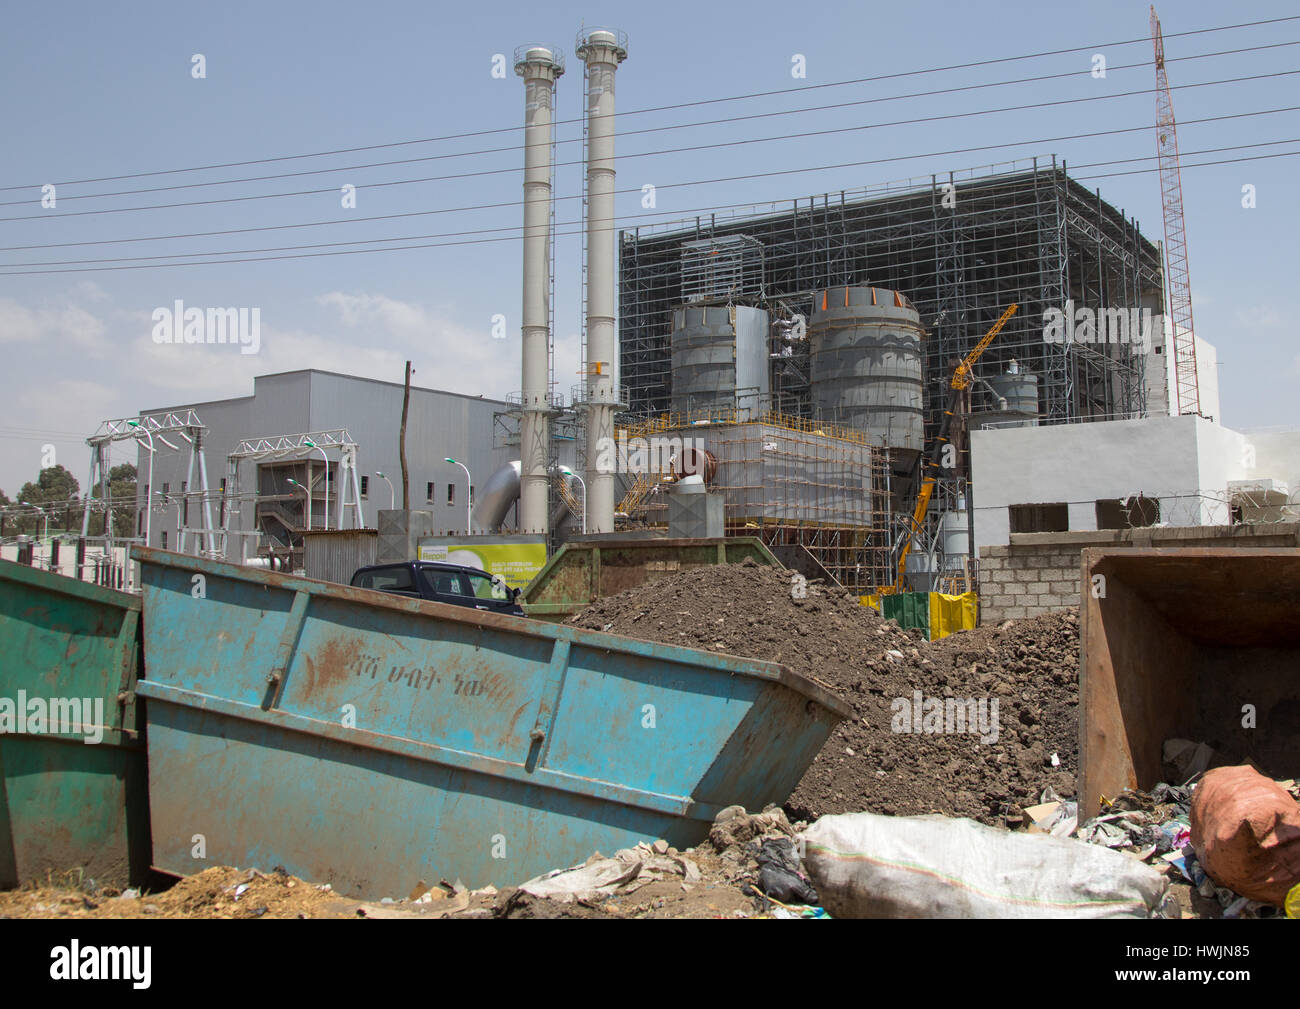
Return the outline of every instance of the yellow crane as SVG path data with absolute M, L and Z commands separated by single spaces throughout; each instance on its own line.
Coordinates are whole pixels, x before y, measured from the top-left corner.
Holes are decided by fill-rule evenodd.
M 950 382 L 948 397 L 938 433 L 922 469 L 922 477 L 909 527 L 900 551 L 895 583 L 890 592 L 895 593 L 902 592 L 905 581 L 906 563 L 914 537 L 921 531 L 935 487 L 945 448 L 949 443 L 954 415 L 958 406 L 960 395 L 971 383 L 974 365 L 994 339 L 1018 309 L 1018 304 L 1013 303 L 955 369 Z

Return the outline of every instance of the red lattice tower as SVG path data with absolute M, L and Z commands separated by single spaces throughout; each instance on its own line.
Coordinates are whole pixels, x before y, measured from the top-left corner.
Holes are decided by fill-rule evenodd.
M 1200 414 L 1196 355 L 1180 168 L 1173 104 L 1166 72 L 1163 40 L 1158 16 L 1153 5 L 1150 10 L 1150 23 L 1155 55 L 1157 120 L 1156 133 L 1164 222 L 1168 309 L 1173 328 L 1172 335 L 1178 414 Z

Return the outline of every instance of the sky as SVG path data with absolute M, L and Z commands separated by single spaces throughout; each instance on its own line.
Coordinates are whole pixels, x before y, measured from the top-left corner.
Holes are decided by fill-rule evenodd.
M 628 33 L 628 57 L 617 76 L 619 227 L 666 221 L 723 206 L 778 200 L 1053 154 L 1156 239 L 1163 234 L 1147 4 L 1130 2 L 877 5 L 854 3 L 638 4 L 371 2 L 69 3 L 54 17 L 37 5 L 12 6 L 0 44 L 3 132 L 0 172 L 0 487 L 12 496 L 53 457 L 85 482 L 88 437 L 104 420 L 165 406 L 252 394 L 253 376 L 311 367 L 400 382 L 409 358 L 417 385 L 497 398 L 518 390 L 523 86 L 512 70 L 515 47 L 544 42 L 564 50 L 569 65 L 557 88 L 556 384 L 563 392 L 576 383 L 580 297 L 578 214 L 582 66 L 572 53 L 579 26 L 608 25 Z M 1161 2 L 1177 119 L 1196 334 L 1218 346 L 1222 423 L 1237 429 L 1290 426 L 1300 366 L 1296 335 L 1297 157 L 1261 157 L 1300 150 L 1300 111 L 1257 113 L 1300 105 L 1300 20 L 1182 36 L 1175 34 L 1296 15 L 1293 2 Z M 262 323 L 259 350 L 155 342 L 155 313 L 180 301 L 187 307 L 257 309 Z M 335 255 L 398 237 L 427 248 Z M 117 445 L 112 462 L 135 461 L 129 445 Z M 356 186 L 355 207 L 343 207 L 342 186 Z

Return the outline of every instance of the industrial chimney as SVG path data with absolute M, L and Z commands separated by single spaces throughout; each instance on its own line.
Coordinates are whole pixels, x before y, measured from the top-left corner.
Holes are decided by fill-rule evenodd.
M 613 444 L 613 422 L 618 396 L 615 380 L 617 345 L 615 314 L 614 152 L 615 78 L 618 64 L 626 58 L 626 34 L 604 28 L 591 28 L 579 32 L 576 53 L 586 64 L 587 166 L 587 229 L 588 275 L 585 312 L 586 317 L 587 507 L 587 531 L 612 532 L 614 528 L 614 473 L 597 470 L 598 461 L 610 458 L 608 447 Z
M 526 90 L 524 148 L 524 222 L 523 229 L 521 455 L 519 526 L 522 532 L 548 533 L 548 478 L 550 398 L 550 275 L 552 184 L 552 137 L 555 81 L 564 71 L 562 52 L 554 47 L 522 46 L 515 51 L 515 72 L 524 79 Z

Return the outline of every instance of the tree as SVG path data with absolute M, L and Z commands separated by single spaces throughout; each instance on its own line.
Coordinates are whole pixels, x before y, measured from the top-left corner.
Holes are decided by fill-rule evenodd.
M 44 508 L 49 517 L 48 527 L 51 531 L 68 526 L 80 491 L 79 484 L 71 472 L 61 465 L 41 469 L 36 482 L 25 483 L 19 491 L 18 501 Z M 32 510 L 18 518 L 19 531 L 38 531 L 43 525 L 39 512 Z
M 109 491 L 112 507 L 114 536 L 120 538 L 128 538 L 136 535 L 136 485 L 137 471 L 134 465 L 127 463 L 112 467 L 109 472 Z

